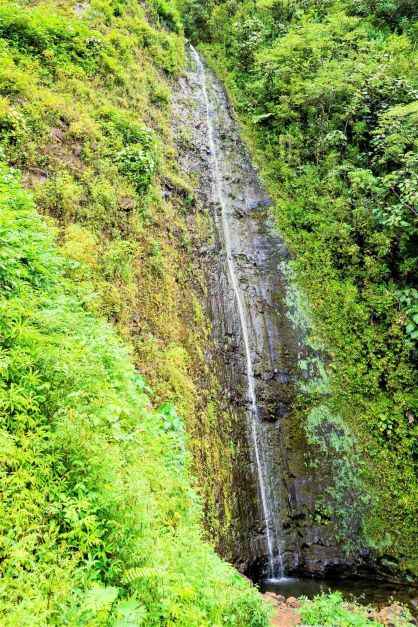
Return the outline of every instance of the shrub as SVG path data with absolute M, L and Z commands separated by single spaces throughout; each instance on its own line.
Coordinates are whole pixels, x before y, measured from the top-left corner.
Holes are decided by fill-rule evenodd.
M 367 17 L 371 15 L 376 17 L 379 23 L 387 24 L 393 28 L 405 25 L 410 20 L 418 20 L 418 9 L 415 0 L 348 0 L 347 5 L 349 9 L 354 13 Z
M 178 33 L 182 31 L 182 25 L 180 17 L 178 12 L 175 7 L 171 3 L 166 0 L 152 0 L 154 6 L 159 17 L 160 17 L 162 22 L 165 27 Z
M 0 8 L 0 36 L 22 52 L 29 52 L 36 55 L 42 55 L 43 62 L 48 62 L 52 65 L 70 61 L 79 62 L 87 69 L 93 69 L 95 65 L 94 59 L 104 44 L 101 34 L 88 29 L 83 23 L 78 20 L 62 16 L 50 10 L 50 7 L 40 5 L 29 11 L 16 3 L 5 3 Z
M 128 146 L 120 151 L 117 158 L 120 172 L 130 180 L 139 194 L 144 193 L 148 190 L 156 170 L 156 159 L 150 147 L 141 143 L 136 143 Z
M 349 608 L 344 604 L 342 596 L 339 592 L 335 592 L 318 596 L 311 601 L 305 600 L 302 604 L 300 611 L 301 617 L 304 624 L 325 627 L 378 627 L 380 623 L 370 619 L 367 614 L 367 609 L 360 606 L 355 607 L 351 603 Z

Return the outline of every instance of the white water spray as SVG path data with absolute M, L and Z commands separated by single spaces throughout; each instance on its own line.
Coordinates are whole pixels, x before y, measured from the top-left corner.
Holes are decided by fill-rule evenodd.
M 276 536 L 275 527 L 272 523 L 272 516 L 269 506 L 265 481 L 265 465 L 260 448 L 257 430 L 257 426 L 259 422 L 259 415 L 255 387 L 255 382 L 248 329 L 241 291 L 236 273 L 232 249 L 230 232 L 227 214 L 227 203 L 222 185 L 222 181 L 220 173 L 219 159 L 214 134 L 214 129 L 210 114 L 211 110 L 207 87 L 206 72 L 202 60 L 192 45 L 191 50 L 197 66 L 199 79 L 205 104 L 209 147 L 211 156 L 214 178 L 214 195 L 217 199 L 221 208 L 221 218 L 227 265 L 238 311 L 244 346 L 246 361 L 247 389 L 248 399 L 250 406 L 250 417 L 251 435 L 257 471 L 259 490 L 263 515 L 266 531 L 266 535 L 269 569 L 269 577 L 274 578 L 283 574 L 283 562 L 279 540 Z

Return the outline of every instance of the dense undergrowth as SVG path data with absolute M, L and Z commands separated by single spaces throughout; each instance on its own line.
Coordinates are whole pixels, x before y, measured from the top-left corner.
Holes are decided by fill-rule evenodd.
M 368 549 L 382 558 L 381 565 L 416 577 L 418 567 L 416 542 L 417 524 L 417 392 L 416 366 L 418 331 L 418 309 L 417 272 L 418 156 L 417 3 L 406 1 L 330 0 L 326 2 L 274 0 L 207 2 L 181 1 L 189 36 L 205 44 L 207 56 L 224 78 L 275 202 L 276 219 L 296 260 L 291 263 L 296 281 L 309 303 L 307 308 L 312 327 L 309 342 L 325 364 L 314 383 L 304 390 L 306 433 L 333 477 L 332 506 L 318 506 L 318 521 L 335 521 L 347 549 Z
M 266 612 L 256 591 L 230 567 L 223 563 L 203 540 L 200 500 L 192 489 L 191 456 L 186 452 L 205 440 L 201 457 L 199 471 L 205 476 L 208 462 L 222 476 L 228 454 L 222 458 L 222 440 L 209 447 L 208 422 L 216 409 L 216 392 L 196 386 L 204 368 L 203 344 L 207 335 L 206 322 L 192 291 L 198 275 L 190 260 L 191 242 L 185 223 L 188 204 L 188 184 L 179 178 L 169 128 L 170 80 L 182 66 L 184 49 L 179 19 L 169 3 L 159 0 L 145 4 L 100 0 L 89 3 L 0 2 L 0 284 L 1 454 L 2 502 L 0 510 L 1 541 L 0 618 L 1 625 L 266 625 Z
M 325 627 L 377 627 L 382 625 L 383 617 L 371 608 L 366 606 L 362 606 L 355 602 L 345 602 L 340 592 L 331 593 L 319 595 L 312 600 L 306 599 L 302 599 L 300 614 L 303 625 L 309 625 Z M 414 623 L 410 622 L 411 617 L 409 611 L 403 607 L 398 605 L 392 607 L 392 613 L 390 617 L 390 623 L 397 627 L 409 627 Z
M 151 408 L 150 391 L 132 365 L 131 355 L 117 338 L 113 329 L 86 310 L 78 287 L 66 275 L 68 261 L 59 255 L 47 226 L 35 212 L 31 197 L 22 189 L 18 174 L 2 164 L 0 168 L 1 312 L 1 454 L 2 500 L 0 520 L 2 568 L 0 591 L 0 613 L 2 625 L 140 625 L 265 624 L 265 616 L 255 590 L 201 540 L 200 504 L 190 485 L 184 427 L 173 406 L 165 404 L 158 409 Z

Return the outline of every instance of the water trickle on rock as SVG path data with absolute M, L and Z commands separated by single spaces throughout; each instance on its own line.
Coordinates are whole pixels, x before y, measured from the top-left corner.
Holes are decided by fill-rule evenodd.
M 203 97 L 206 113 L 207 134 L 210 153 L 213 183 L 213 200 L 220 205 L 220 218 L 224 250 L 229 278 L 233 291 L 240 323 L 246 364 L 246 370 L 249 425 L 249 430 L 255 462 L 262 515 L 264 519 L 268 561 L 268 578 L 279 578 L 283 576 L 283 562 L 280 537 L 278 535 L 278 525 L 274 518 L 278 513 L 271 500 L 271 492 L 267 488 L 267 483 L 273 483 L 269 473 L 269 467 L 266 461 L 261 438 L 262 423 L 260 419 L 255 384 L 255 378 L 250 338 L 250 332 L 247 313 L 243 299 L 242 292 L 235 266 L 231 237 L 230 216 L 231 209 L 229 199 L 224 190 L 219 161 L 218 148 L 216 144 L 214 124 L 216 119 L 216 111 L 212 108 L 207 86 L 206 71 L 203 63 L 195 48 L 191 47 L 192 54 L 195 60 Z M 253 203 L 253 208 L 258 206 L 267 204 L 265 200 Z
M 333 577 L 374 572 L 367 555 L 347 556 L 331 522 L 317 523 L 317 503 L 328 490 L 330 480 L 327 465 L 306 466 L 310 451 L 306 439 L 303 411 L 295 401 L 302 377 L 308 376 L 298 366 L 314 358 L 305 340 L 307 324 L 297 287 L 293 283 L 288 251 L 272 219 L 271 203 L 240 136 L 239 127 L 223 86 L 192 47 L 188 55 L 188 66 L 173 92 L 173 129 L 176 140 L 179 170 L 187 176 L 192 187 L 187 219 L 199 269 L 194 286 L 200 295 L 200 303 L 210 323 L 205 355 L 208 369 L 201 379 L 203 404 L 210 399 L 195 441 L 194 458 L 201 467 L 200 477 L 205 503 L 205 518 L 219 554 L 256 582 L 276 590 L 300 585 L 300 580 L 283 576 Z M 217 474 L 203 483 L 213 467 Z M 167 185 L 167 196 L 174 189 Z

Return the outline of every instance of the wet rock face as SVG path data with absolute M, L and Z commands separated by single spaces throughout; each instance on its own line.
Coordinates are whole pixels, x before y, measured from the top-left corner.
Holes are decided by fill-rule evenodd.
M 305 441 L 293 407 L 298 376 L 298 360 L 306 350 L 288 318 L 286 302 L 286 282 L 282 269 L 289 255 L 268 214 L 271 201 L 262 187 L 242 142 L 223 88 L 211 72 L 205 70 L 209 99 L 209 120 L 213 130 L 213 142 L 217 160 L 218 182 L 214 180 L 213 150 L 208 139 L 206 103 L 202 93 L 202 78 L 191 58 L 189 70 L 179 82 L 175 104 L 176 117 L 175 130 L 178 140 L 181 168 L 196 180 L 197 204 L 195 210 L 210 216 L 207 242 L 199 251 L 207 282 L 202 299 L 212 322 L 212 337 L 207 349 L 207 358 L 222 387 L 225 406 L 232 417 L 232 444 L 235 448 L 234 465 L 228 470 L 233 488 L 227 508 L 219 502 L 219 518 L 228 516 L 230 532 L 217 549 L 246 573 L 256 579 L 265 575 L 267 557 L 267 527 L 276 544 L 274 550 L 280 552 L 286 572 L 303 572 L 318 576 L 332 569 L 345 569 L 347 563 L 326 528 L 310 527 L 315 507 L 315 494 L 322 492 L 320 477 L 308 478 L 304 459 Z M 237 309 L 236 289 L 232 286 L 225 242 L 225 219 L 229 230 L 231 254 L 248 331 L 257 408 L 256 435 L 262 457 L 261 461 L 265 491 L 270 513 L 266 520 L 261 503 L 259 469 L 255 457 L 249 418 L 248 371 L 242 324 Z M 180 140 L 185 134 L 187 138 L 187 146 Z M 214 428 L 222 430 L 224 426 L 219 422 Z

